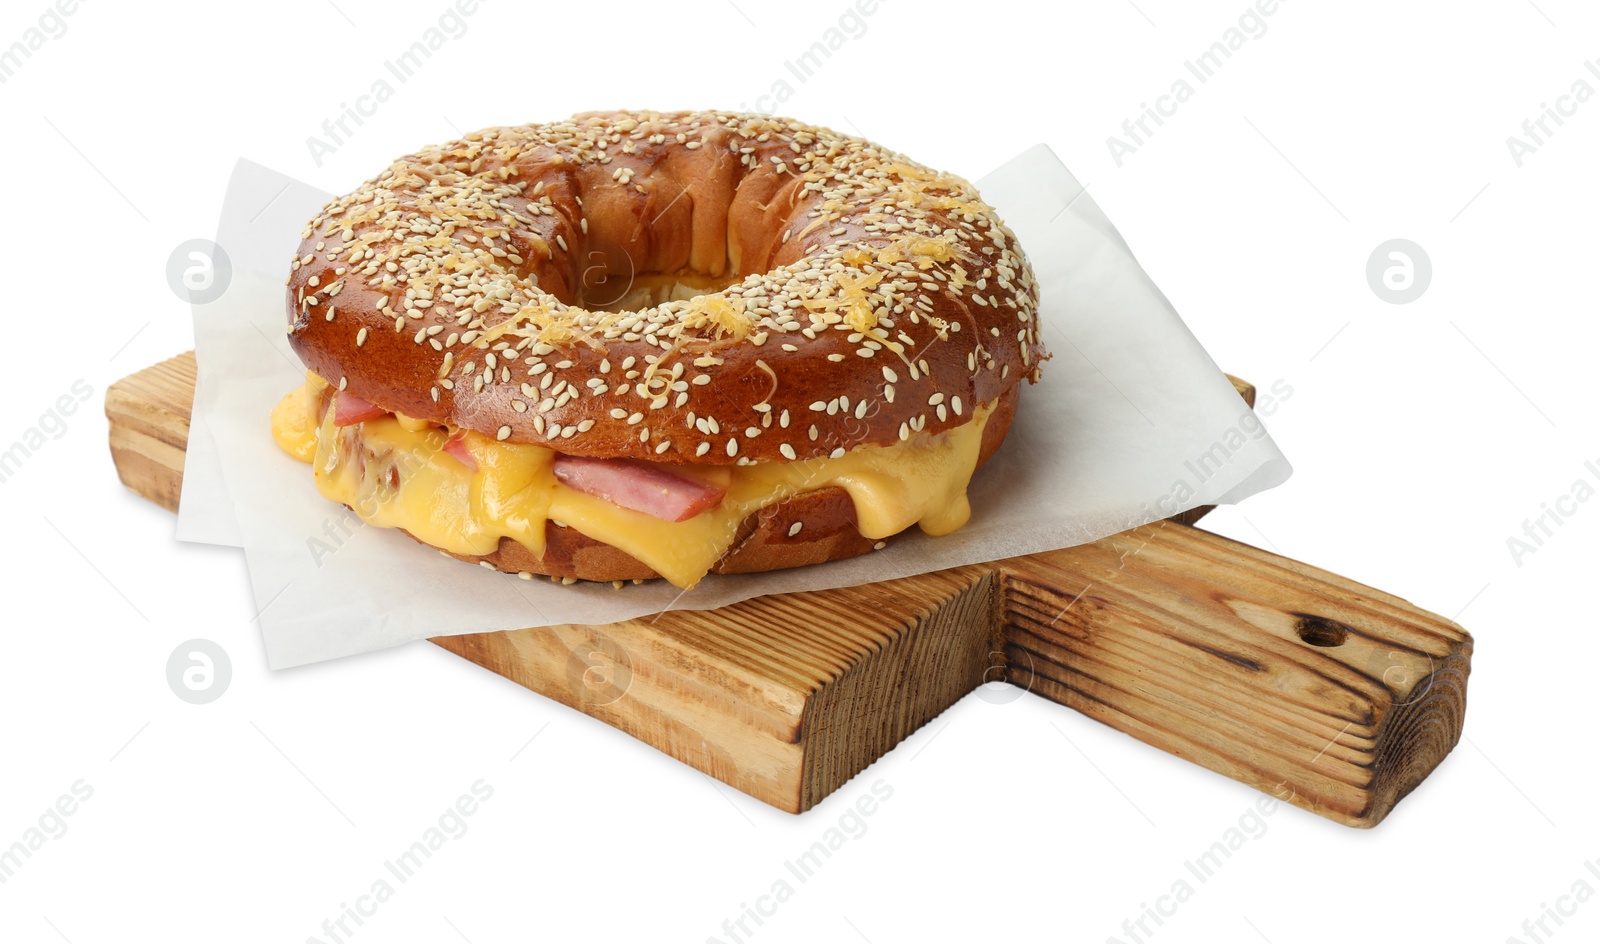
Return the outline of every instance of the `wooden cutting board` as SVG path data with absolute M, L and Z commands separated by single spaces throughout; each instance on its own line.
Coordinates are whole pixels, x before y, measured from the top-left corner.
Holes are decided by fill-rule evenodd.
M 758 598 L 712 611 L 676 611 L 605 626 L 572 625 L 434 638 L 430 641 L 550 698 L 587 713 L 758 799 L 793 813 L 810 808 L 940 712 L 985 682 L 1006 681 L 1095 718 L 1136 738 L 1345 825 L 1374 826 L 1442 761 L 1461 736 L 1473 640 L 1456 624 L 1371 587 L 1190 526 L 1205 508 L 1187 516 L 1134 529 L 1088 545 L 859 587 Z M 185 354 L 113 384 L 106 395 L 113 459 L 126 486 L 169 509 L 177 509 L 195 378 L 194 355 Z M 1247 401 L 1254 401 L 1250 385 L 1234 381 Z

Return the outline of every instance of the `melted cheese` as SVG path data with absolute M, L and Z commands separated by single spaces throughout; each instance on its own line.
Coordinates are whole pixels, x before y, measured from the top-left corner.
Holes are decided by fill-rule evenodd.
M 287 453 L 312 464 L 316 486 L 324 497 L 349 506 L 370 525 L 402 528 L 423 542 L 463 556 L 493 554 L 503 537 L 518 541 L 538 557 L 544 553 L 546 522 L 551 520 L 627 552 L 679 587 L 693 587 L 733 544 L 742 520 L 762 508 L 798 494 L 837 485 L 853 499 L 859 531 L 869 539 L 883 539 L 916 524 L 929 534 L 944 535 L 961 527 L 971 516 L 966 491 L 976 464 L 988 411 L 979 411 L 971 422 L 937 435 L 919 435 L 891 446 L 862 446 L 837 458 L 758 463 L 746 466 L 673 466 L 675 472 L 714 482 L 728 491 L 719 505 L 683 522 L 665 521 L 565 486 L 553 476 L 554 451 L 539 445 L 502 442 L 468 431 L 461 435 L 479 467 L 475 472 L 443 449 L 451 433 L 439 427 L 417 428 L 416 421 L 389 416 L 348 427 L 334 426 L 331 407 L 318 415 L 326 382 L 310 374 L 306 384 L 284 398 L 272 413 L 273 437 Z

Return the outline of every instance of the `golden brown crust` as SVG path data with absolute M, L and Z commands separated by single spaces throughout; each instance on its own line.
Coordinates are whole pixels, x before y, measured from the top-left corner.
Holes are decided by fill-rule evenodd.
M 739 536 L 711 571 L 722 574 L 763 572 L 859 556 L 883 544 L 862 536 L 857 529 L 853 502 L 843 488 L 830 487 L 792 497 L 749 515 L 741 525 Z M 515 540 L 502 539 L 496 552 L 488 555 L 448 555 L 464 561 L 486 563 L 500 571 L 604 582 L 655 578 L 659 576 L 648 565 L 612 546 L 552 522 L 546 525 L 546 552 L 541 559 Z M 1002 397 L 986 422 L 977 465 L 986 462 L 1000 447 L 1016 411 L 1019 389 L 1014 387 Z
M 866 141 L 780 119 L 722 113 L 617 113 L 537 126 L 493 129 L 403 159 L 353 194 L 331 202 L 307 227 L 288 285 L 292 344 L 310 369 L 385 408 L 425 420 L 574 454 L 707 464 L 810 458 L 955 427 L 1035 373 L 1040 362 L 1034 277 L 1012 234 L 964 180 L 935 172 Z M 653 272 L 739 282 L 723 292 L 619 314 L 582 306 L 607 301 L 614 280 Z

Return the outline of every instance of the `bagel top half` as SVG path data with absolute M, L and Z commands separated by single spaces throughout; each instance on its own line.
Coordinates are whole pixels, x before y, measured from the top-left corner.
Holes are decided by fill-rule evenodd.
M 331 202 L 306 226 L 287 286 L 290 342 L 309 369 L 343 390 L 396 413 L 506 441 L 544 445 L 568 455 L 707 465 L 820 458 L 960 426 L 1040 368 L 1036 279 L 1013 234 L 969 184 L 864 140 L 785 119 L 717 112 L 583 114 L 559 123 L 490 129 L 401 159 L 357 190 Z

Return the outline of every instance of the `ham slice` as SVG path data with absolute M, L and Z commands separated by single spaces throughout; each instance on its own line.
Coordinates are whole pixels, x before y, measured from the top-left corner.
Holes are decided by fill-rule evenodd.
M 336 394 L 333 405 L 335 425 L 341 427 L 349 426 L 386 415 L 388 411 L 364 399 L 355 396 L 345 391 L 340 391 Z
M 442 449 L 455 458 L 472 471 L 477 471 L 479 467 L 477 460 L 468 449 L 462 436 L 449 438 Z
M 557 455 L 553 467 L 554 475 L 567 487 L 596 496 L 620 506 L 671 522 L 687 520 L 718 504 L 727 490 L 716 485 L 673 473 L 659 466 L 630 459 L 605 459 Z

